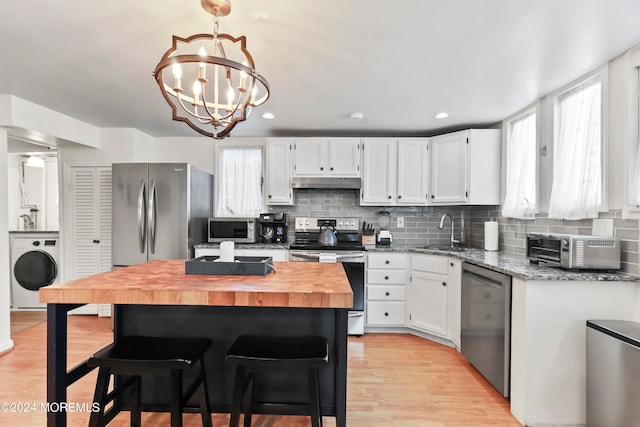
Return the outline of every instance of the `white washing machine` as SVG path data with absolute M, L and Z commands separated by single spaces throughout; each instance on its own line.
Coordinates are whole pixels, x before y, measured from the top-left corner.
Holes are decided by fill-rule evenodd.
M 11 276 L 11 308 L 16 309 L 44 309 L 47 305 L 39 302 L 39 288 L 59 282 L 59 239 L 57 235 L 40 235 L 38 236 L 12 236 L 10 242 Z

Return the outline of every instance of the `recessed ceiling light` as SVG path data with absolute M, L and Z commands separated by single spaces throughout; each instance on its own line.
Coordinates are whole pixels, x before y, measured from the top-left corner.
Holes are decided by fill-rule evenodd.
M 352 112 L 349 117 L 351 120 L 359 122 L 363 120 L 364 118 L 364 114 L 361 112 Z
M 269 112 L 265 113 L 261 116 L 265 119 L 273 119 L 275 117 L 274 114 L 273 114 Z
M 436 114 L 435 118 L 438 119 L 443 119 L 449 117 L 449 114 L 446 112 L 441 112 L 437 114 Z

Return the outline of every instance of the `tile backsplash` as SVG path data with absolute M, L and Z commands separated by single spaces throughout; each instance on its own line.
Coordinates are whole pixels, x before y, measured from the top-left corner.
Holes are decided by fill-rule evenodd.
M 459 233 L 464 222 L 464 237 L 469 247 L 484 248 L 484 222 L 494 218 L 499 222 L 499 250 L 525 255 L 526 232 L 539 232 L 585 234 L 592 234 L 592 219 L 575 221 L 551 219 L 542 214 L 534 220 L 522 220 L 500 217 L 500 206 L 393 207 L 385 207 L 390 214 L 390 231 L 393 237 L 393 245 L 448 245 L 450 236 L 450 224 L 447 219 L 442 230 L 437 228 L 441 216 L 446 213 L 453 217 L 456 237 Z M 377 212 L 382 211 L 382 207 L 359 206 L 359 190 L 332 190 L 298 189 L 294 193 L 294 206 L 270 206 L 270 212 L 286 212 L 289 217 L 289 241 L 293 241 L 293 218 L 306 216 L 317 217 L 356 217 L 379 228 Z M 640 236 L 638 220 L 622 219 L 620 209 L 600 214 L 600 218 L 611 218 L 614 223 L 614 235 L 622 240 L 622 261 L 623 271 L 632 274 L 640 274 L 638 240 Z M 396 221 L 399 216 L 404 217 L 404 227 L 400 228 L 396 227 Z

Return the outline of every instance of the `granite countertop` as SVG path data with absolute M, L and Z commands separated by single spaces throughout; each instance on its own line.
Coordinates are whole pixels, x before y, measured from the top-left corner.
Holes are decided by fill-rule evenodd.
M 276 271 L 263 275 L 213 275 L 185 274 L 185 260 L 155 260 L 62 283 L 51 285 L 40 289 L 40 301 L 45 303 L 82 304 L 88 303 L 111 304 L 146 304 L 269 307 L 332 308 L 351 308 L 353 304 L 353 294 L 347 277 L 341 265 L 337 264 L 284 262 L 273 262 Z
M 525 256 L 512 253 L 486 251 L 482 249 L 470 248 L 457 248 L 453 250 L 446 248 L 429 248 L 410 246 L 395 246 L 393 247 L 378 247 L 367 250 L 371 252 L 387 251 L 426 254 L 446 255 L 473 264 L 525 280 L 556 281 L 623 281 L 640 282 L 640 276 L 631 275 L 623 272 L 613 272 L 593 270 L 569 270 L 553 267 L 541 266 L 530 262 Z

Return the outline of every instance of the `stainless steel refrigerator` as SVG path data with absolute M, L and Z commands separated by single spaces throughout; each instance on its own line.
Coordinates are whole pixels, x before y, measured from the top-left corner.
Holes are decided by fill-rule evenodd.
M 127 266 L 157 259 L 188 259 L 193 257 L 193 245 L 205 242 L 207 237 L 207 221 L 213 212 L 213 175 L 185 163 L 130 163 L 112 165 L 112 266 L 117 267 Z

